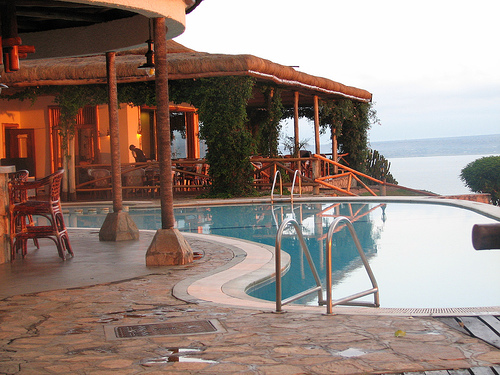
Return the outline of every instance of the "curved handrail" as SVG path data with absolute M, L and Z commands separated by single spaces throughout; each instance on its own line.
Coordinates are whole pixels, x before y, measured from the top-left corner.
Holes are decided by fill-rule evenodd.
M 374 304 L 364 303 L 357 303 L 351 302 L 351 304 L 378 307 L 380 306 L 379 297 L 379 291 L 377 283 L 373 273 L 362 248 L 351 221 L 346 217 L 341 216 L 336 218 L 329 227 L 327 238 L 326 265 L 326 294 L 327 314 L 332 314 L 332 308 L 334 305 L 345 304 L 353 300 L 370 294 L 374 294 Z M 335 301 L 332 300 L 332 256 L 331 252 L 332 244 L 332 238 L 336 228 L 341 222 L 345 222 L 358 251 L 372 284 L 372 288 Z
M 292 184 L 291 191 L 291 201 L 293 204 L 293 199 L 295 183 L 297 175 L 299 175 L 299 196 L 303 195 L 302 194 L 302 188 L 300 172 L 299 170 L 295 170 Z
M 282 312 L 282 306 L 286 304 L 294 301 L 314 292 L 318 292 L 318 299 L 320 304 L 324 304 L 321 281 L 315 266 L 313 262 L 308 248 L 304 240 L 302 232 L 298 223 L 296 220 L 289 218 L 282 222 L 277 232 L 275 246 L 275 264 L 276 286 L 276 312 Z M 302 249 L 304 252 L 316 282 L 316 287 L 314 287 L 283 300 L 282 301 L 281 284 L 281 242 L 284 230 L 290 225 L 294 227 L 300 242 Z
M 283 194 L 283 187 L 281 174 L 279 170 L 277 170 L 275 174 L 272 186 L 271 193 L 271 202 L 273 202 L 274 196 L 274 191 L 276 183 L 277 177 L 279 174 L 280 178 L 280 196 L 284 195 Z

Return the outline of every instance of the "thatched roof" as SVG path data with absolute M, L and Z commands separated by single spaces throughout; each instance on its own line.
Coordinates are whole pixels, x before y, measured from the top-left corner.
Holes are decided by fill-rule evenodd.
M 267 82 L 272 82 L 291 91 L 297 91 L 308 96 L 315 95 L 324 98 L 347 98 L 359 101 L 371 101 L 372 95 L 368 91 L 344 85 L 328 79 L 300 72 L 291 67 L 282 65 L 251 55 L 237 55 L 215 54 L 196 52 L 170 40 L 168 44 L 169 53 L 167 58 L 169 75 L 169 79 L 173 80 L 208 77 L 241 75 L 255 77 L 258 81 Z M 21 68 L 18 72 L 5 74 L 1 80 L 10 87 L 20 87 L 44 85 L 70 85 L 106 83 L 106 69 L 105 56 L 88 56 L 84 57 L 72 57 L 55 59 L 27 60 L 21 62 Z M 145 62 L 144 49 L 117 53 L 116 60 L 117 78 L 119 82 L 145 81 L 150 79 L 145 72 L 137 67 Z

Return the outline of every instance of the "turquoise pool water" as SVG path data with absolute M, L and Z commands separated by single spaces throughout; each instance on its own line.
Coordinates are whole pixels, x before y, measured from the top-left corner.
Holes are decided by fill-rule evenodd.
M 325 259 L 324 250 L 329 224 L 339 215 L 349 217 L 352 221 L 379 285 L 381 307 L 415 308 L 480 307 L 500 305 L 500 250 L 475 251 L 471 243 L 471 231 L 474 224 L 496 222 L 486 217 L 466 209 L 435 204 L 373 203 L 335 203 L 329 202 L 274 205 L 261 204 L 255 205 L 192 207 L 175 209 L 178 230 L 220 235 L 255 241 L 274 246 L 277 227 L 286 217 L 293 217 L 300 223 L 309 248 L 321 278 L 325 278 Z M 369 288 L 370 284 L 353 243 L 345 228 L 334 236 L 333 255 L 333 295 L 335 299 Z M 290 229 L 284 237 L 282 248 L 290 254 L 292 259 L 290 270 L 283 277 L 283 299 L 315 284 L 294 233 Z M 94 210 L 71 208 L 67 214 L 67 225 L 74 227 L 100 227 L 106 215 L 102 208 Z M 131 207 L 129 213 L 140 229 L 157 229 L 161 226 L 160 209 L 144 209 Z M 274 301 L 274 282 L 249 291 L 251 296 Z M 299 303 L 316 304 L 312 294 L 308 299 L 302 299 Z

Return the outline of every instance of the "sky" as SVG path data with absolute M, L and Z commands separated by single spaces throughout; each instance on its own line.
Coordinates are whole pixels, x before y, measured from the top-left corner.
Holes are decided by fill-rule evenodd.
M 174 40 L 188 47 L 203 52 L 231 54 L 250 54 L 289 66 L 299 66 L 298 70 L 345 84 L 367 90 L 373 94 L 374 107 L 380 120 L 380 125 L 374 125 L 369 132 L 370 142 L 380 141 L 493 134 L 500 134 L 500 49 L 498 45 L 500 34 L 500 0 L 422 0 L 418 1 L 388 0 L 309 0 L 204 0 L 187 18 L 186 32 Z M 312 124 L 302 119 L 300 138 L 314 140 Z M 291 124 L 284 124 L 285 132 L 293 133 Z

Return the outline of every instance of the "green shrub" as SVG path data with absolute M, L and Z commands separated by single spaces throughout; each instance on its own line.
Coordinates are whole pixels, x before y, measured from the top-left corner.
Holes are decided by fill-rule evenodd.
M 493 204 L 499 205 L 500 199 L 500 156 L 490 156 L 478 159 L 470 163 L 461 171 L 460 178 L 471 191 L 479 193 L 490 193 Z

